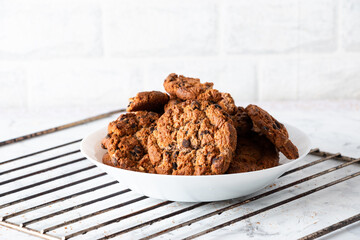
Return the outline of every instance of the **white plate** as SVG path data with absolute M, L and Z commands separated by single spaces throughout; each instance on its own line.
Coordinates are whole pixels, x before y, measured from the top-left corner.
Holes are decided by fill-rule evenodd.
M 291 141 L 298 147 L 300 157 L 295 160 L 288 160 L 280 153 L 280 165 L 272 168 L 251 172 L 234 174 L 203 176 L 188 176 L 166 175 L 144 173 L 120 169 L 106 165 L 102 163 L 102 157 L 107 150 L 102 149 L 100 143 L 102 139 L 107 133 L 107 128 L 105 127 L 94 132 L 85 137 L 81 143 L 81 152 L 92 162 L 120 182 L 127 186 L 132 190 L 138 193 L 154 198 L 174 201 L 195 202 L 217 201 L 235 198 L 247 195 L 255 192 L 271 184 L 280 176 L 309 153 L 311 146 L 310 140 L 305 133 L 294 127 L 286 124 L 286 127 L 289 133 Z

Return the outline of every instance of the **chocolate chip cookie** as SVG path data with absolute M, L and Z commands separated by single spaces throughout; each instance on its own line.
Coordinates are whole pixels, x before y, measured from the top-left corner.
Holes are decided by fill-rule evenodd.
M 175 105 L 180 103 L 184 101 L 176 97 L 171 96 L 169 101 L 168 102 L 164 107 L 164 112 L 165 112 L 170 108 Z
M 232 115 L 233 114 L 236 112 L 236 107 L 235 103 L 233 99 L 229 93 L 222 93 L 215 89 L 207 89 L 206 91 L 198 95 L 196 99 L 198 100 L 202 100 L 209 101 L 215 103 L 216 103 L 221 106 L 223 110 L 227 113 Z
M 224 112 L 219 105 L 205 101 L 189 100 L 182 103 L 172 106 L 161 116 L 157 122 L 156 128 L 148 139 L 148 150 L 150 159 L 155 168 L 156 172 L 160 174 L 187 175 L 204 175 L 221 174 L 226 172 L 232 159 L 236 146 L 236 131 L 231 120 Z
M 162 112 L 165 104 L 169 101 L 169 96 L 165 93 L 163 93 L 159 91 L 149 91 L 145 92 L 140 92 L 134 97 L 129 99 L 129 104 L 127 108 L 128 113 L 129 112 L 140 111 L 145 111 Z
M 196 99 L 198 95 L 213 87 L 213 83 L 200 83 L 200 79 L 196 78 L 185 77 L 182 75 L 178 75 L 174 73 L 172 73 L 165 79 L 164 83 L 164 87 L 166 91 L 170 94 L 179 98 L 183 100 L 189 100 Z
M 236 110 L 234 115 L 230 115 L 232 119 L 237 132 L 238 137 L 240 136 L 244 136 L 248 135 L 251 131 L 252 127 L 252 122 L 250 118 L 246 112 L 244 108 L 239 106 Z
M 112 166 L 114 166 L 114 163 L 113 165 L 112 160 L 109 154 L 107 153 L 105 153 L 102 159 L 102 162 L 107 165 Z
M 299 157 L 298 148 L 290 141 L 288 133 L 284 125 L 279 122 L 274 118 L 266 111 L 255 105 L 248 105 L 245 110 L 251 119 L 253 124 L 253 129 L 254 131 L 264 135 L 289 159 L 295 159 Z
M 158 114 L 153 112 L 140 111 L 138 112 L 122 114 L 118 119 L 110 123 L 108 127 L 108 134 L 102 142 L 102 146 L 108 150 L 108 153 L 111 158 L 112 165 L 123 169 L 153 173 L 155 172 L 147 153 L 147 143 L 148 137 L 154 129 L 159 116 Z M 106 161 L 108 162 L 107 156 Z
M 278 151 L 275 147 L 265 136 L 259 135 L 253 132 L 248 134 L 245 136 L 238 136 L 237 141 L 237 146 L 235 156 L 232 161 L 228 170 L 227 173 L 237 173 L 253 171 L 260 170 L 277 166 L 279 163 L 279 155 Z
M 214 83 L 200 83 L 200 79 L 196 78 L 192 78 L 186 77 L 172 73 L 165 79 L 164 84 L 165 89 L 173 98 L 177 98 L 181 100 L 193 100 L 208 101 L 216 103 L 222 107 L 224 111 L 230 114 L 234 114 L 236 110 L 236 106 L 233 99 L 230 94 L 226 93 L 222 93 L 217 90 L 212 88 Z

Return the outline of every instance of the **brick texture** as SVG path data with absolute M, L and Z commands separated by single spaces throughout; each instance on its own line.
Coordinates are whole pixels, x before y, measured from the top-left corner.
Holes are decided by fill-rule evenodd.
M 172 72 L 198 78 L 204 81 L 214 82 L 214 87 L 224 92 L 230 92 L 238 104 L 260 101 L 276 101 L 322 99 L 360 99 L 360 74 L 359 70 L 360 56 L 360 0 L 255 0 L 251 1 L 243 0 L 176 0 L 172 1 L 160 0 L 31 0 L 0 0 L 0 108 L 85 107 L 92 105 L 118 108 L 126 106 L 128 99 L 139 91 L 154 90 L 163 90 L 163 79 Z
M 233 1 L 226 6 L 224 12 L 224 34 L 225 48 L 227 53 L 273 53 L 290 52 L 299 50 L 308 51 L 331 51 L 335 49 L 336 38 L 335 33 L 335 2 L 324 0 L 319 1 L 281 0 L 272 1 L 262 0 L 249 1 L 244 0 Z
M 353 57 L 346 57 L 344 56 L 336 59 L 329 59 L 326 57 L 308 58 L 302 57 L 277 61 L 267 61 L 262 64 L 261 73 L 261 77 L 259 85 L 260 93 L 260 100 L 309 100 L 332 99 L 360 99 L 360 93 L 359 83 L 360 75 L 360 70 L 357 63 Z
M 82 1 L 60 0 L 49 1 L 45 0 L 36 0 L 31 2 L 24 0 L 16 0 L 12 1 L 1 1 L 0 8 L 0 59 L 42 58 L 69 57 L 88 56 L 86 57 L 98 56 L 102 54 L 101 38 L 102 39 L 100 26 L 101 24 L 101 13 L 100 8 L 95 2 L 91 1 L 86 2 Z
M 216 37 L 216 17 L 217 19 L 215 4 L 211 1 L 182 1 L 178 0 L 174 1 L 115 1 L 108 1 L 104 9 L 104 28 L 106 53 L 112 56 L 175 56 L 213 54 L 217 52 Z
M 55 106 L 100 106 L 105 105 L 119 108 L 126 107 L 129 97 L 136 94 L 139 85 L 142 85 L 142 81 L 141 72 L 135 66 L 123 61 L 113 61 L 75 60 L 73 61 L 38 62 L 31 65 L 28 70 L 29 92 L 29 104 L 31 108 Z
M 317 59 L 311 59 L 303 60 L 299 66 L 299 100 L 318 99 L 360 99 L 360 89 L 359 85 L 360 75 L 359 61 L 355 58 L 351 57 L 341 57 L 334 59 L 329 59 L 325 57 Z
M 360 51 L 360 1 L 356 0 L 346 0 L 342 1 L 341 11 L 343 30 L 343 34 L 342 38 L 344 46 L 345 49 L 349 51 Z
M 297 94 L 298 78 L 298 63 L 297 59 L 293 58 L 291 59 L 263 60 L 259 65 L 259 82 L 258 86 L 259 92 L 259 100 L 264 101 L 278 100 L 276 101 L 284 100 L 297 100 L 298 98 Z

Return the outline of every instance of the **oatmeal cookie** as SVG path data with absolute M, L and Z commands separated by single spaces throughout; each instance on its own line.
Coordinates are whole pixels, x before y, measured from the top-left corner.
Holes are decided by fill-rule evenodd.
M 157 113 L 151 112 L 140 111 L 138 112 L 122 114 L 118 119 L 110 123 L 108 127 L 108 134 L 102 142 L 102 146 L 107 149 L 113 166 L 125 169 L 153 173 L 154 169 L 149 160 L 147 152 L 147 141 L 148 137 L 154 129 L 159 116 Z
M 203 175 L 220 174 L 225 173 L 229 166 L 233 156 L 236 146 L 236 131 L 231 120 L 223 111 L 219 105 L 205 101 L 189 100 L 173 106 L 166 111 L 158 120 L 156 128 L 148 139 L 148 150 L 150 159 L 155 168 L 156 172 L 160 174 L 187 175 Z
M 237 146 L 235 156 L 232 161 L 228 170 L 227 173 L 236 173 L 253 171 L 260 170 L 277 166 L 279 163 L 279 155 L 278 151 L 275 147 L 265 136 L 259 135 L 253 132 L 248 134 L 245 136 L 238 136 L 237 141 Z
M 162 112 L 165 104 L 169 101 L 169 96 L 165 93 L 158 91 L 148 91 L 146 92 L 140 92 L 134 97 L 129 99 L 129 104 L 127 108 L 128 113 L 129 112 L 140 111 L 145 111 Z
M 222 107 L 224 111 L 230 114 L 234 114 L 236 110 L 236 106 L 233 99 L 229 93 L 222 93 L 217 90 L 212 88 L 214 83 L 200 83 L 200 79 L 196 78 L 192 78 L 186 77 L 172 73 L 165 79 L 164 84 L 165 89 L 173 98 L 177 98 L 181 100 L 195 100 L 208 101 L 216 103 Z
M 299 157 L 298 148 L 290 141 L 288 133 L 284 125 L 279 122 L 274 118 L 266 111 L 255 105 L 248 105 L 245 110 L 251 119 L 253 124 L 253 129 L 254 131 L 264 135 L 289 159 L 295 159 Z

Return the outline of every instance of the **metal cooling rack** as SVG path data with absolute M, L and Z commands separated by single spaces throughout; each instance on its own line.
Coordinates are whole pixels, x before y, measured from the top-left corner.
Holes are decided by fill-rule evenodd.
M 81 139 L 77 139 L 10 159 L 0 161 L 0 225 L 11 228 L 46 239 L 109 239 L 117 237 L 122 237 L 148 239 L 159 237 L 191 239 L 207 236 L 211 233 L 226 228 L 235 223 L 243 221 L 259 214 L 268 213 L 272 210 L 304 198 L 310 195 L 347 181 L 360 175 L 360 169 L 355 163 L 360 163 L 360 158 L 354 158 L 343 156 L 339 153 L 329 153 L 314 148 L 300 165 L 282 175 L 279 180 L 278 186 L 271 186 L 248 197 L 221 202 L 189 203 L 182 203 L 158 200 L 139 195 L 126 188 L 86 160 L 80 153 L 79 146 Z M 20 141 L 40 136 L 108 117 L 124 110 L 122 109 L 65 125 L 1 142 L 0 147 Z M 266 204 L 262 204 L 257 210 L 234 215 L 231 211 L 268 198 L 279 193 L 285 197 L 285 193 L 304 183 L 309 184 L 310 189 L 283 199 L 277 197 Z M 302 237 L 301 239 L 314 239 L 337 230 L 360 220 L 360 213 Z M 314 179 L 326 176 L 336 171 L 336 179 L 320 185 L 311 183 Z M 211 218 L 211 221 L 192 230 L 191 226 Z M 325 169 L 321 164 L 332 161 L 331 166 Z M 353 172 L 339 170 L 350 166 Z M 186 235 L 181 229 L 188 229 Z M 306 177 L 302 176 L 307 173 Z

